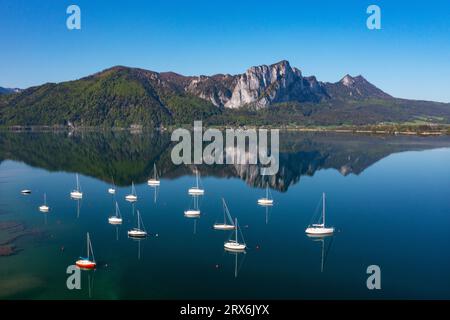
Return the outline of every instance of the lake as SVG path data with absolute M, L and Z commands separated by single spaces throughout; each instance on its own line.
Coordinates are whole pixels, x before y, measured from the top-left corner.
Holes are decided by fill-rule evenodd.
M 205 195 L 199 198 L 200 218 L 186 218 L 184 213 L 193 203 L 186 190 L 195 184 L 195 166 L 173 165 L 170 156 L 172 145 L 169 134 L 149 133 L 122 132 L 0 133 L 0 299 L 362 299 L 450 299 L 450 137 L 380 136 L 322 133 L 280 132 L 280 170 L 276 176 L 259 176 L 258 165 L 198 165 Z M 222 197 L 226 200 L 231 216 L 237 217 L 247 246 L 246 253 L 225 252 L 223 244 L 230 237 L 230 231 L 213 230 L 213 224 L 223 218 Z M 68 266 L 73 265 L 80 255 L 86 255 L 86 235 L 89 231 L 97 264 L 96 271 L 81 271 L 81 290 L 69 290 L 66 285 Z M 310 238 L 304 233 L 313 216 L 320 212 L 322 192 L 327 196 L 326 211 L 327 225 L 336 227 L 334 235 L 326 238 Z M 135 226 L 137 209 L 150 236 L 140 241 L 127 238 L 127 231 Z M 378 265 L 381 271 L 381 290 L 368 290 L 366 269 L 369 265 Z M 108 217 L 113 214 L 116 199 L 124 219 L 121 226 L 108 225 Z M 155 164 L 161 175 L 161 187 L 155 188 L 146 185 Z M 274 201 L 273 207 L 258 207 L 257 200 L 265 195 L 267 184 Z M 81 201 L 72 200 L 69 194 L 76 184 L 77 172 L 84 195 Z M 132 204 L 123 199 L 130 191 L 133 181 L 139 200 Z M 45 192 L 50 209 L 48 213 L 38 212 Z M 113 178 L 116 186 L 116 196 L 107 193 Z M 33 192 L 27 196 L 20 193 L 23 188 Z

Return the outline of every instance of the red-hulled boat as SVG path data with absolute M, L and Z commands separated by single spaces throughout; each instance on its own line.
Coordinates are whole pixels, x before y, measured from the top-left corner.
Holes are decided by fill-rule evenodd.
M 75 265 L 81 269 L 94 269 L 96 268 L 96 264 L 91 243 L 89 233 L 87 233 L 87 258 L 81 257 L 76 261 Z M 91 258 L 91 254 L 92 256 L 92 261 Z

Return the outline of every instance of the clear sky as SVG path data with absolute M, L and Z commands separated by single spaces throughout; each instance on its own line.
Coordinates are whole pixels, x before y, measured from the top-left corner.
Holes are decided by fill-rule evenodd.
M 392 95 L 405 98 L 432 100 L 450 102 L 450 0 L 409 1 L 353 0 L 328 1 L 320 0 L 271 1 L 257 0 L 195 0 L 163 1 L 145 0 L 141 1 L 49 0 L 0 0 L 0 86 L 23 88 L 48 82 L 57 82 L 79 78 L 115 65 L 139 67 L 156 71 L 173 71 L 187 75 L 226 73 L 242 73 L 251 65 L 270 64 L 286 58 L 306 75 L 316 75 L 319 80 L 335 82 L 348 73 L 352 75 L 361 74 L 371 82 Z M 67 30 L 66 25 L 66 9 L 71 4 L 77 4 L 81 9 L 81 30 Z M 369 30 L 366 26 L 366 9 L 372 3 L 381 7 L 381 30 Z

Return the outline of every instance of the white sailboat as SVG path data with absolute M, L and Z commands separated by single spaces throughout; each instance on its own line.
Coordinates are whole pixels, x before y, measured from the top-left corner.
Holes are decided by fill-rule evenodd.
M 78 174 L 76 174 L 76 178 L 77 186 L 75 190 L 74 190 L 70 193 L 70 197 L 73 199 L 81 199 L 83 197 L 83 193 L 81 192 L 81 188 L 80 186 Z
M 196 170 L 196 185 L 188 190 L 189 195 L 204 195 L 204 190 L 199 187 L 199 173 L 197 169 Z
M 133 228 L 133 229 L 128 231 L 128 236 L 132 238 L 143 238 L 147 236 L 147 233 L 144 226 L 142 221 L 141 218 L 139 210 L 137 210 L 137 228 Z M 142 223 L 142 228 L 141 226 Z
M 46 199 L 46 195 L 44 192 L 44 204 L 40 206 L 39 207 L 39 211 L 41 212 L 45 212 L 43 213 L 49 212 L 49 207 L 47 206 Z
M 269 187 L 267 183 L 266 190 L 266 196 L 262 198 L 258 199 L 257 203 L 262 206 L 269 206 L 273 205 L 273 199 L 269 198 Z
M 148 181 L 148 185 L 151 186 L 158 186 L 160 185 L 160 181 L 159 181 L 157 173 L 156 164 L 154 164 L 153 173 L 153 178 L 150 178 Z
M 23 195 L 27 195 L 31 194 L 31 190 L 27 189 L 23 189 L 25 190 L 21 190 L 21 194 Z
M 194 204 L 193 209 L 189 209 L 185 211 L 184 212 L 185 217 L 192 218 L 194 218 L 199 217 L 201 212 L 200 211 L 198 204 L 198 196 L 192 196 Z
M 121 216 L 119 207 L 117 201 L 115 203 L 115 215 L 108 218 L 109 225 L 110 224 L 114 225 L 118 225 L 122 224 L 122 218 Z
M 231 230 L 235 229 L 235 225 L 234 224 L 231 216 L 225 201 L 223 197 L 222 199 L 223 205 L 223 213 L 224 211 L 223 218 L 223 222 L 217 223 L 216 222 L 213 226 L 214 229 L 219 230 Z
M 243 236 L 238 224 L 237 218 L 235 218 L 235 235 L 234 239 L 231 239 L 224 243 L 224 246 L 225 250 L 235 252 L 240 252 L 245 250 L 246 248 L 246 244 L 243 238 Z M 238 240 L 238 230 L 241 234 L 241 236 L 243 241 L 241 244 Z
M 334 233 L 334 227 L 326 227 L 325 224 L 326 203 L 326 197 L 325 193 L 323 193 L 322 200 L 322 223 L 312 224 L 311 225 L 307 227 L 305 231 L 308 236 L 318 236 L 329 235 Z
M 96 265 L 95 259 L 91 243 L 89 233 L 87 233 L 87 257 L 80 257 L 76 262 L 76 266 L 83 269 L 93 269 L 97 266 Z M 91 257 L 92 255 L 92 259 L 91 261 Z
M 131 194 L 130 194 L 125 197 L 126 200 L 130 202 L 134 202 L 137 201 L 138 197 L 137 197 L 135 188 L 134 183 L 133 181 L 132 183 L 132 189 Z
M 110 188 L 108 189 L 108 193 L 114 195 L 116 192 L 114 180 L 112 178 L 112 184 Z

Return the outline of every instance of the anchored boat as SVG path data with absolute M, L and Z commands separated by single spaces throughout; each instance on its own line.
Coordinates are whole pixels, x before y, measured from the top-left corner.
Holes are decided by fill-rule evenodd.
M 80 257 L 76 262 L 76 266 L 82 269 L 94 269 L 96 268 L 96 264 L 93 251 L 92 246 L 90 239 L 89 233 L 87 233 L 87 257 Z M 91 257 L 92 255 L 92 259 L 91 261 Z
M 137 227 L 132 229 L 133 230 L 128 231 L 128 236 L 132 238 L 143 238 L 147 236 L 147 233 L 144 226 L 142 221 L 141 218 L 139 210 L 137 210 Z M 142 223 L 142 228 L 141 226 Z
M 267 183 L 266 190 L 266 196 L 257 200 L 258 204 L 262 206 L 269 206 L 273 205 L 273 199 L 269 198 L 269 187 Z
M 307 235 L 312 236 L 318 236 L 329 235 L 334 233 L 334 227 L 326 227 L 325 223 L 326 203 L 326 197 L 325 193 L 323 193 L 322 200 L 322 223 L 311 224 L 311 225 L 307 227 L 305 231 Z
M 118 225 L 122 224 L 122 218 L 121 216 L 119 207 L 117 201 L 115 203 L 115 215 L 108 218 L 109 225 L 110 224 L 114 225 Z
M 185 211 L 184 212 L 185 217 L 192 218 L 194 218 L 199 217 L 201 212 L 200 211 L 198 204 L 198 196 L 192 196 L 194 204 L 193 209 L 189 209 Z
M 199 187 L 199 173 L 197 169 L 196 170 L 196 185 L 188 190 L 189 195 L 195 195 L 199 196 L 200 195 L 204 195 L 204 190 Z
M 46 195 L 44 192 L 44 204 L 40 206 L 39 207 L 39 211 L 43 212 L 45 213 L 49 211 L 49 207 L 47 206 L 46 199 Z
M 116 192 L 115 186 L 114 179 L 112 179 L 112 184 L 110 188 L 108 189 L 108 193 L 114 195 Z
M 82 191 L 81 193 L 81 188 L 80 186 L 78 174 L 76 174 L 76 181 L 77 185 L 75 190 L 74 190 L 70 193 L 70 197 L 73 199 L 82 199 L 83 195 Z
M 237 218 L 235 218 L 235 230 L 234 235 L 235 235 L 234 239 L 231 239 L 224 243 L 224 246 L 225 250 L 235 252 L 241 252 L 245 250 L 246 248 L 246 244 L 241 231 L 238 224 Z M 242 243 L 241 244 L 238 240 L 238 230 L 241 235 L 242 239 Z
M 135 188 L 134 183 L 133 181 L 132 184 L 132 189 L 131 194 L 130 194 L 125 197 L 126 200 L 130 202 L 136 202 L 138 198 L 137 197 Z
M 159 186 L 160 184 L 160 180 L 159 182 L 156 166 L 156 164 L 154 164 L 153 173 L 153 178 L 150 178 L 148 181 L 148 185 L 151 186 Z
M 223 197 L 222 199 L 223 205 L 223 213 L 224 211 L 223 218 L 223 222 L 217 223 L 214 224 L 213 228 L 217 230 L 233 230 L 235 229 L 235 225 L 234 224 L 231 216 L 225 201 Z

